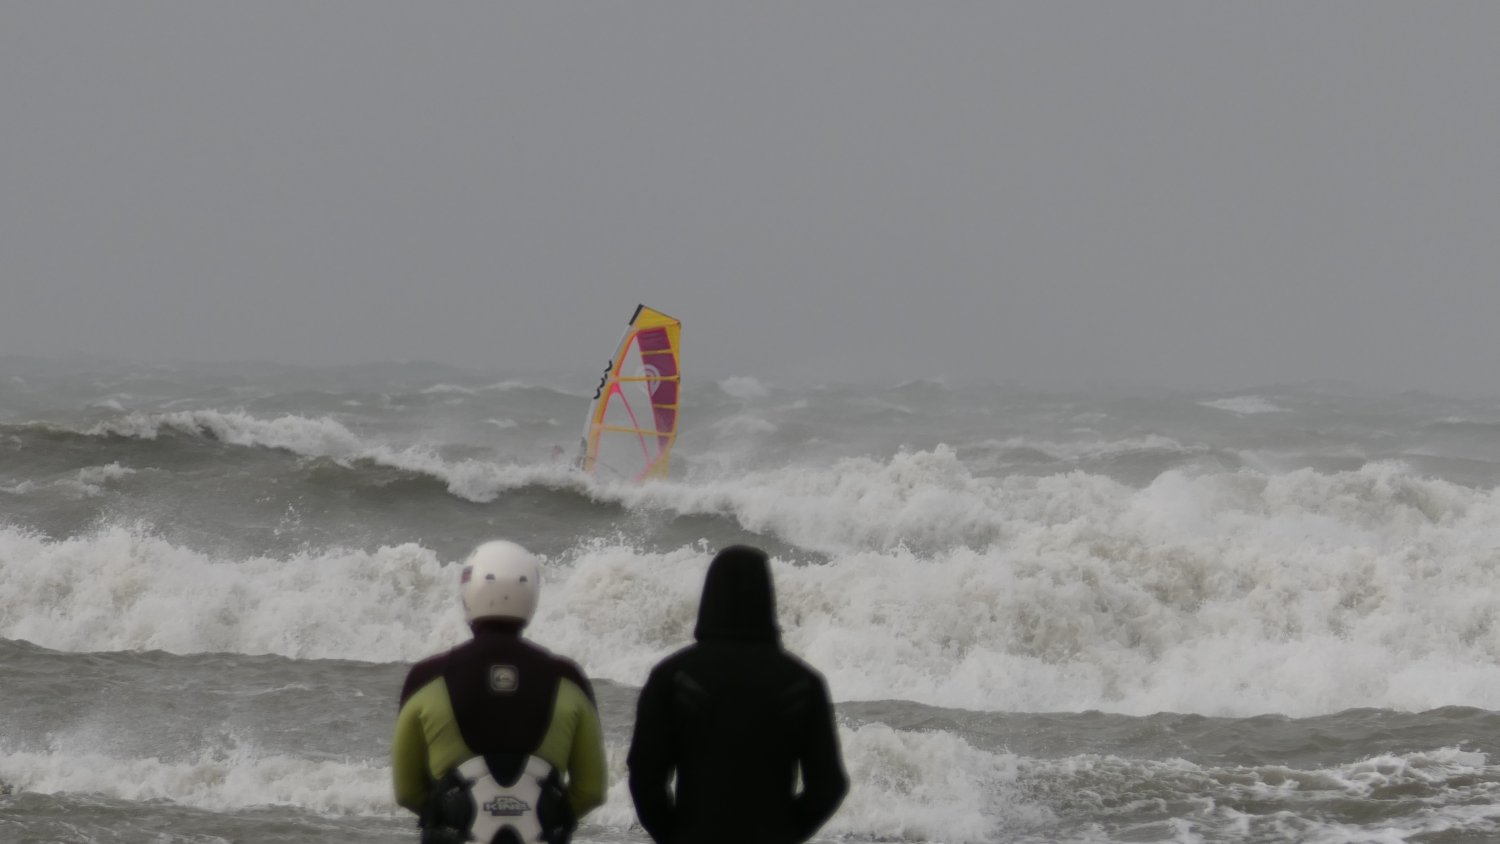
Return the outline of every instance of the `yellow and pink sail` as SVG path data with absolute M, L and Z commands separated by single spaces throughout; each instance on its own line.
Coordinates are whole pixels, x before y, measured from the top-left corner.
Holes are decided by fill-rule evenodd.
M 590 474 L 635 480 L 665 477 L 677 431 L 680 391 L 680 320 L 639 304 L 602 377 L 591 404 L 583 436 L 579 466 Z

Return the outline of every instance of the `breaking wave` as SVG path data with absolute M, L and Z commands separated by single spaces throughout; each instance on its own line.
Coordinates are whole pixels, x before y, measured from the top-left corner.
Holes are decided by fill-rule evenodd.
M 391 801 L 390 772 L 383 760 L 326 760 L 262 752 L 252 745 L 237 744 L 233 749 L 204 751 L 188 759 L 122 758 L 103 752 L 68 747 L 65 741 L 46 752 L 7 752 L 0 748 L 0 779 L 16 791 L 100 796 L 128 801 L 164 801 L 218 812 L 273 807 L 295 808 L 327 815 L 410 817 Z M 846 764 L 854 785 L 847 803 L 824 833 L 905 841 L 933 840 L 984 841 L 995 825 L 994 810 L 1028 824 L 1046 811 L 1019 805 L 1018 796 L 1004 787 L 1017 778 L 1017 757 L 976 749 L 948 734 L 901 732 L 877 724 L 840 729 Z M 627 785 L 624 746 L 607 746 L 610 788 L 606 804 L 587 818 L 585 826 L 623 831 L 636 822 Z
M 829 471 L 771 472 L 720 485 L 659 484 L 615 493 L 629 505 L 717 513 L 828 553 L 823 561 L 775 560 L 779 607 L 787 645 L 824 669 L 839 700 L 905 699 L 934 705 L 989 710 L 1319 714 L 1364 706 L 1416 711 L 1454 704 L 1500 709 L 1500 541 L 1500 495 L 1413 476 L 1397 465 L 1376 465 L 1348 473 L 1165 475 L 1143 490 L 1084 474 L 998 481 L 970 477 L 940 450 L 878 461 L 848 461 Z M 0 528 L 0 635 L 63 650 L 225 651 L 387 662 L 412 660 L 464 638 L 452 596 L 454 568 L 421 544 L 221 559 L 129 525 L 108 525 L 88 535 L 58 540 Z M 655 660 L 690 640 L 702 576 L 713 550 L 707 542 L 656 552 L 600 538 L 584 540 L 549 563 L 546 598 L 532 629 L 542 642 L 577 657 L 594 675 L 634 686 Z

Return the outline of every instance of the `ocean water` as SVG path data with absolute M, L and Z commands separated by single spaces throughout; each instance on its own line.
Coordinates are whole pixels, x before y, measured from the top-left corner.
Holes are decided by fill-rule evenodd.
M 1367 391 L 1341 384 L 1281 386 L 1229 394 L 1111 390 L 1076 392 L 937 382 L 787 386 L 747 377 L 688 381 L 671 480 L 638 486 L 582 478 L 552 451 L 577 443 L 592 379 L 467 372 L 423 364 L 308 370 L 275 366 L 155 367 L 0 359 L 0 842 L 412 842 L 414 823 L 390 801 L 387 754 L 396 696 L 407 664 L 463 640 L 455 565 L 477 541 L 507 536 L 547 556 L 547 577 L 533 638 L 578 660 L 597 682 L 611 766 L 610 801 L 580 828 L 578 842 L 644 842 L 622 780 L 635 696 L 650 665 L 689 641 L 704 570 L 717 547 L 748 541 L 772 553 L 785 644 L 825 672 L 835 699 L 852 792 L 820 840 L 867 842 L 1487 842 L 1500 837 L 1500 401 Z

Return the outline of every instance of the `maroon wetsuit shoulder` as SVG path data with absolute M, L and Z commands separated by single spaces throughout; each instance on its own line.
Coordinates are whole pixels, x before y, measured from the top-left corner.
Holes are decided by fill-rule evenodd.
M 515 634 L 482 631 L 472 640 L 451 650 L 437 672 L 445 681 L 456 720 L 465 743 L 477 753 L 533 753 L 545 734 L 555 709 L 559 684 L 564 678 L 573 682 L 593 701 L 593 688 L 577 665 Z
M 448 651 L 425 659 L 412 666 L 407 675 L 400 695 L 399 704 L 403 707 L 409 698 L 424 686 L 443 675 L 444 668 L 450 655 Z

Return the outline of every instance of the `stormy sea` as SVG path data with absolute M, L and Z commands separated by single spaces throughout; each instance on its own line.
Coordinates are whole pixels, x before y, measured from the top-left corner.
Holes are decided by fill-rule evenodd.
M 596 683 L 611 767 L 609 801 L 582 824 L 576 842 L 643 842 L 623 779 L 636 694 L 651 664 L 690 641 L 703 574 L 713 551 L 729 543 L 755 543 L 772 554 L 785 645 L 827 675 L 852 791 L 818 840 L 856 842 L 1491 842 L 1500 836 L 1500 401 L 1315 383 L 1221 393 L 1114 388 L 1074 390 L 943 381 L 787 385 L 746 376 L 684 381 L 681 429 L 669 479 L 641 484 L 593 479 L 571 468 L 594 376 L 542 376 L 407 363 L 319 369 L 258 364 L 175 366 L 0 358 L 0 841 L 108 844 L 415 842 L 414 819 L 392 803 L 387 756 L 400 684 L 408 664 L 466 638 L 456 594 L 459 560 L 480 540 L 509 537 L 546 556 L 548 568 L 533 639 L 580 662 Z

